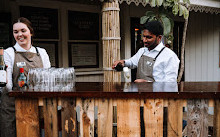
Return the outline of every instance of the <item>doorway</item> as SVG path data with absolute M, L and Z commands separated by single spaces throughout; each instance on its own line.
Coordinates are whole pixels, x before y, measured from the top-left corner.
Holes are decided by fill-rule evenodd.
M 179 59 L 181 59 L 181 54 L 182 42 L 183 32 L 184 26 L 184 22 L 174 21 L 173 36 L 174 36 L 173 45 L 173 51 L 175 52 Z M 185 71 L 184 69 L 183 75 L 181 81 L 184 81 L 185 79 L 184 74 L 185 76 Z M 180 64 L 179 66 L 179 72 L 180 70 Z
M 131 56 L 135 55 L 140 48 L 143 47 L 143 43 L 141 35 L 141 31 L 140 18 L 131 17 L 130 21 L 131 23 Z M 131 80 L 133 83 L 135 79 L 136 81 L 136 77 L 137 69 L 131 69 Z

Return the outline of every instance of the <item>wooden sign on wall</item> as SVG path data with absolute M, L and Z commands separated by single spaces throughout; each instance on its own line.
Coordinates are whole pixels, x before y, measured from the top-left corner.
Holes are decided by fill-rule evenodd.
M 46 51 L 49 57 L 51 64 L 52 67 L 59 67 L 58 60 L 58 43 L 56 42 L 40 42 L 36 41 L 35 43 L 34 41 L 34 46 L 44 48 Z
M 69 40 L 99 40 L 99 14 L 97 13 L 82 12 L 74 11 L 68 11 L 68 20 L 69 36 Z
M 11 38 L 12 36 L 11 31 L 12 33 L 11 22 L 11 15 L 12 14 L 8 13 L 2 12 L 4 13 L 0 13 L 0 18 L 1 16 L 0 21 L 0 47 L 3 47 L 5 49 L 11 46 L 12 46 Z
M 98 48 L 98 43 L 94 42 L 89 42 L 87 43 L 69 43 L 69 63 L 70 67 L 81 68 L 95 68 L 99 67 L 99 63 Z
M 20 15 L 21 17 L 25 17 L 31 21 L 33 28 L 35 33 L 34 38 L 39 39 L 59 39 L 58 26 L 58 10 L 56 9 L 43 8 L 26 6 L 20 6 Z

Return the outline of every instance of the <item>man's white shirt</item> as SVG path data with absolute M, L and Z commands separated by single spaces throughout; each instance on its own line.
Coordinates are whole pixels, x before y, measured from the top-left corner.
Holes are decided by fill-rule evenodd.
M 167 48 L 165 48 L 160 54 L 157 58 L 153 67 L 153 76 L 156 82 L 176 82 L 177 80 L 178 71 L 179 67 L 179 63 L 180 61 L 177 56 L 171 49 Z M 141 56 L 144 55 L 150 57 L 155 58 L 160 51 L 164 46 L 162 42 L 150 51 L 146 47 L 140 48 L 136 54 L 132 57 L 129 59 L 125 60 L 125 66 L 130 68 L 133 69 L 138 67 L 138 62 Z

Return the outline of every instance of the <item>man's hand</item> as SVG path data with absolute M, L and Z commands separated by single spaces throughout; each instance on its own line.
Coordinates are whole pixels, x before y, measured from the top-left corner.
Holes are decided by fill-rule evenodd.
M 112 65 L 112 69 L 114 69 L 117 65 L 118 63 L 122 63 L 121 64 L 124 68 L 124 60 L 117 60 L 119 61 L 115 61 Z
M 149 82 L 147 80 L 141 79 L 137 79 L 133 82 L 139 83 L 144 82 Z

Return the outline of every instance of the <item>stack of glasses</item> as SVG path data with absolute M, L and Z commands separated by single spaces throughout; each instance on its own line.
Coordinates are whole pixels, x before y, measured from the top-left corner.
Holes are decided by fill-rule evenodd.
M 40 91 L 73 91 L 73 89 L 75 85 L 75 81 L 76 77 L 75 76 L 75 72 L 74 68 L 47 68 L 49 69 L 41 68 L 32 68 L 34 69 L 30 69 L 28 75 L 27 79 L 27 83 L 29 88 L 29 90 Z

